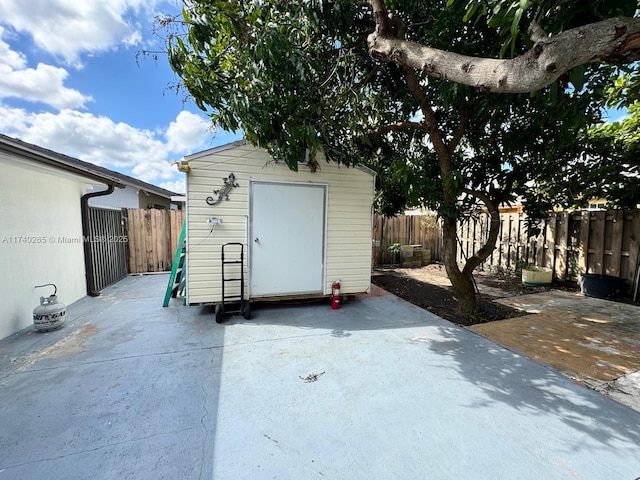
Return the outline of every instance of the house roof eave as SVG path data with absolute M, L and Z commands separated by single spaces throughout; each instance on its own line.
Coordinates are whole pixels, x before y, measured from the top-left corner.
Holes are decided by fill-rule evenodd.
M 108 170 L 63 154 L 62 154 L 0 134 L 0 151 L 17 157 L 24 158 L 54 167 L 61 170 L 92 180 L 119 188 L 124 188 L 126 184 L 115 176 L 110 174 Z

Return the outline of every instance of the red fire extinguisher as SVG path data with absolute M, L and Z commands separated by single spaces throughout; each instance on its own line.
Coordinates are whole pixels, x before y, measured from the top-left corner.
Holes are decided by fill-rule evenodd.
M 339 309 L 340 307 L 340 280 L 335 280 L 332 285 L 332 289 L 331 308 L 334 309 Z

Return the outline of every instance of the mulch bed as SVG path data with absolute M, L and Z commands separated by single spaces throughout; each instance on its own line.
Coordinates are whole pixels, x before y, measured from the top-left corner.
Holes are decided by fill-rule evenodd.
M 456 324 L 471 325 L 520 316 L 526 313 L 500 304 L 485 296 L 479 296 L 479 312 L 471 318 L 458 315 L 455 310 L 458 303 L 451 286 L 445 287 L 429 282 L 429 276 L 442 276 L 443 272 L 439 269 L 423 267 L 420 271 L 421 280 L 406 276 L 393 270 L 378 271 L 372 277 L 372 283 L 409 302 L 433 313 Z M 489 283 L 495 288 L 505 288 L 505 297 L 531 292 L 522 292 L 523 288 L 512 280 L 498 276 L 487 278 L 483 277 L 482 281 Z M 515 285 L 519 293 L 507 291 Z

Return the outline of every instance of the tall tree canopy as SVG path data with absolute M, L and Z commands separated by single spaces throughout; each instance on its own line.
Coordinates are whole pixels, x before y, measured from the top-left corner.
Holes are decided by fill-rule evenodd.
M 612 11 L 601 9 L 603 2 L 591 2 L 589 25 L 577 21 L 577 26 L 546 8 L 550 2 L 479 0 L 295 1 L 184 0 L 184 31 L 174 31 L 169 38 L 169 62 L 198 106 L 209 113 L 215 124 L 229 131 L 243 130 L 247 139 L 296 169 L 305 152 L 323 150 L 329 160 L 348 164 L 366 163 L 378 171 L 379 207 L 389 215 L 407 206 L 424 206 L 437 210 L 444 224 L 444 263 L 459 300 L 459 311 L 470 314 L 477 308 L 471 272 L 492 252 L 499 230 L 498 204 L 520 197 L 528 199 L 531 207 L 549 202 L 550 178 L 559 177 L 554 195 L 579 198 L 583 191 L 571 182 L 585 163 L 580 144 L 593 143 L 592 156 L 613 155 L 589 140 L 587 127 L 601 120 L 603 93 L 616 68 L 601 62 L 632 61 L 637 58 L 636 44 L 640 25 L 634 17 L 635 2 L 621 2 L 616 13 L 630 16 L 603 21 Z M 462 266 L 457 263 L 456 223 L 470 205 L 480 202 L 492 218 L 488 242 Z M 527 16 L 534 26 L 532 36 L 523 40 L 518 28 Z M 557 36 L 542 35 L 543 28 L 557 28 Z M 523 7 L 520 13 L 510 8 L 517 3 Z M 565 0 L 553 2 L 565 11 Z M 509 24 L 508 35 L 498 33 Z M 501 51 L 512 59 L 498 59 Z M 496 96 L 495 91 L 516 93 Z M 585 34 L 598 41 L 585 41 Z M 311 168 L 323 168 L 312 161 Z

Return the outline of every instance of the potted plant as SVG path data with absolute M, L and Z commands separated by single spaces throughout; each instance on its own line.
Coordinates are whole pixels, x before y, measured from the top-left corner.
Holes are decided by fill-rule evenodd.
M 388 246 L 388 250 L 392 255 L 392 263 L 394 264 L 398 264 L 400 263 L 400 259 L 401 245 L 398 243 L 393 243 Z
M 552 284 L 552 275 L 553 273 L 551 269 L 546 267 L 540 267 L 533 265 L 524 265 L 522 268 L 522 284 L 526 286 L 547 286 Z

